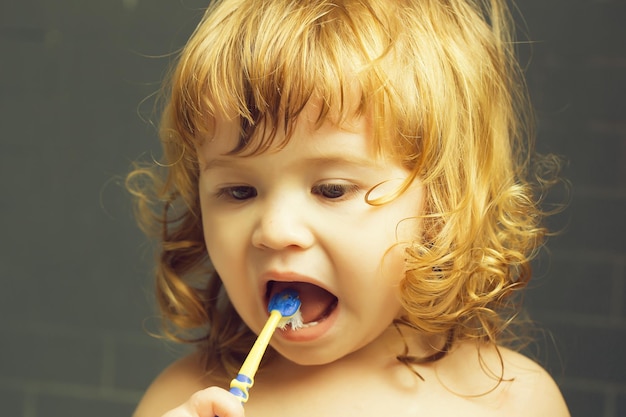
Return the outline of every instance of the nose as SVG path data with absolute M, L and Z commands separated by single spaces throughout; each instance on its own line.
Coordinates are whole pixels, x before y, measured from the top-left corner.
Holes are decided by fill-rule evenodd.
M 293 248 L 306 249 L 313 245 L 314 241 L 314 234 L 309 223 L 308 224 L 306 209 L 302 203 L 289 198 L 274 198 L 259 207 L 258 218 L 252 234 L 252 244 L 256 247 L 263 249 L 281 250 L 287 248 Z

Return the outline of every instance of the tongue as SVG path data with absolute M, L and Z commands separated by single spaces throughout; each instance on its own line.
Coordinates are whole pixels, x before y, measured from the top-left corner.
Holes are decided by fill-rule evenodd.
M 300 310 L 304 323 L 309 323 L 322 319 L 331 308 L 336 301 L 336 297 L 327 291 L 315 285 L 302 282 L 273 282 L 271 286 L 268 299 L 270 299 L 277 293 L 286 289 L 292 289 L 298 292 L 301 303 Z

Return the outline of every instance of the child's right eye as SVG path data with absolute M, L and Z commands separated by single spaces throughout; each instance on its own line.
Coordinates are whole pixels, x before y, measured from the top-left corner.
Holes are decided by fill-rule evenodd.
M 229 199 L 241 201 L 242 200 L 246 200 L 257 196 L 257 191 L 254 187 L 248 186 L 234 186 L 230 187 L 225 187 L 218 190 L 217 196 Z
M 326 184 L 319 184 L 313 187 L 312 193 L 323 197 L 327 199 L 334 200 L 342 199 L 352 195 L 358 192 L 359 187 L 353 184 L 333 183 L 328 183 Z

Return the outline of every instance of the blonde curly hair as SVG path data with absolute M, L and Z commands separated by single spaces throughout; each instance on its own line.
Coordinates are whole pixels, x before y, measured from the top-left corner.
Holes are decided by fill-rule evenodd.
M 210 362 L 233 370 L 249 348 L 252 335 L 229 303 L 219 278 L 211 268 L 201 227 L 196 144 L 212 135 L 216 118 L 225 115 L 241 120 L 241 138 L 236 153 L 249 154 L 262 153 L 274 142 L 278 125 L 289 129 L 307 103 L 314 97 L 322 103 L 319 119 L 367 114 L 375 123 L 374 139 L 379 153 L 397 158 L 412 174 L 408 181 L 419 177 L 426 194 L 424 213 L 419 214 L 423 232 L 409 243 L 406 277 L 401 282 L 402 302 L 406 311 L 405 323 L 428 334 L 447 334 L 451 343 L 464 339 L 489 340 L 500 344 L 510 321 L 518 310 L 514 294 L 527 285 L 531 272 L 530 261 L 547 235 L 538 199 L 545 183 L 535 181 L 531 161 L 533 150 L 528 103 L 523 78 L 513 52 L 512 20 L 503 0 L 226 0 L 213 2 L 181 53 L 164 89 L 166 97 L 160 128 L 165 161 L 147 166 L 138 166 L 128 177 L 128 187 L 137 198 L 138 217 L 146 231 L 156 236 L 160 243 L 157 271 L 157 296 L 170 336 L 200 343 Z M 180 330 L 203 329 L 202 333 L 185 336 Z

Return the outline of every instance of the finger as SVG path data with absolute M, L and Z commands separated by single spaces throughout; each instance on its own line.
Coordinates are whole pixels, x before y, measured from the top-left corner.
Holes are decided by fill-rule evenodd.
M 209 387 L 209 388 L 196 392 L 188 401 L 185 405 L 190 416 L 207 417 L 244 417 L 244 411 L 241 399 L 233 395 L 229 392 L 223 389 L 216 387 Z

